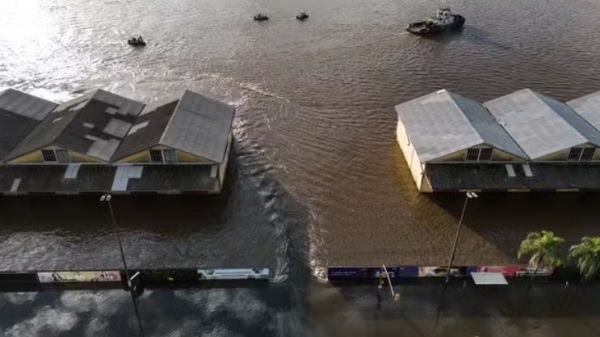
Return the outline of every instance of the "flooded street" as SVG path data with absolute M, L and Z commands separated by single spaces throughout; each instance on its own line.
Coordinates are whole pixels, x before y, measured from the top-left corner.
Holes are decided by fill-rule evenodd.
M 269 266 L 274 284 L 267 289 L 153 290 L 140 297 L 141 314 L 151 336 L 338 336 L 359 335 L 382 336 L 562 336 L 598 336 L 600 311 L 591 303 L 576 301 L 575 290 L 541 284 L 533 295 L 567 303 L 538 301 L 535 310 L 520 309 L 521 287 L 507 294 L 449 288 L 447 304 L 438 309 L 440 285 L 407 287 L 400 303 L 390 303 L 376 313 L 373 287 L 333 288 L 323 282 L 323 269 L 329 265 L 438 264 L 446 262 L 464 196 L 418 194 L 395 139 L 395 104 L 443 88 L 483 101 L 526 87 L 566 100 L 600 90 L 600 36 L 600 3 L 591 0 L 559 1 L 449 1 L 449 5 L 468 19 L 462 33 L 427 40 L 403 32 L 407 23 L 432 13 L 439 5 L 436 1 L 346 0 L 308 1 L 240 0 L 169 1 L 5 0 L 0 2 L 0 89 L 11 87 L 58 102 L 98 87 L 149 103 L 169 100 L 188 88 L 238 106 L 234 126 L 235 141 L 224 194 L 210 197 L 115 197 L 114 205 L 129 265 L 145 268 L 183 266 L 231 267 Z M 120 266 L 116 237 L 105 206 L 94 197 L 26 198 L 0 197 L 0 271 L 66 268 L 114 268 Z M 519 242 L 529 230 L 551 229 L 572 243 L 584 235 L 598 235 L 598 196 L 587 194 L 485 194 L 468 206 L 456 264 L 513 264 Z M 128 293 L 117 291 L 0 294 L 0 336 L 132 336 L 136 328 Z M 125 43 L 132 35 L 143 35 L 149 46 L 138 51 Z M 259 25 L 251 17 L 261 11 L 272 19 Z M 300 9 L 312 15 L 305 23 L 293 18 Z

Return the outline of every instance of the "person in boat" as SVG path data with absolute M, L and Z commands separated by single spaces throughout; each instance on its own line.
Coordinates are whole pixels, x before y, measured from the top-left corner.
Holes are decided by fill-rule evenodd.
M 301 12 L 295 17 L 299 20 L 304 20 L 308 18 L 310 16 L 305 12 L 303 11 Z

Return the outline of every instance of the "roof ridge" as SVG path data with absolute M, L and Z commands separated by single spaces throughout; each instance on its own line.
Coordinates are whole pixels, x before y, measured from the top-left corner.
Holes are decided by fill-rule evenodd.
M 465 114 L 462 109 L 458 104 L 455 99 L 454 95 L 459 96 L 463 98 L 460 94 L 455 94 L 445 89 L 442 89 L 444 93 L 450 97 L 450 100 L 455 107 L 459 110 L 460 114 L 467 122 L 469 126 L 478 136 L 482 143 L 486 143 L 479 131 L 474 127 L 472 122 L 471 121 Z M 436 92 L 437 93 L 441 93 L 441 90 Z
M 170 117 L 169 115 L 169 120 L 166 125 L 158 141 L 158 144 L 163 145 L 163 141 L 168 129 L 172 125 L 173 119 L 183 99 L 183 98 L 188 90 L 186 89 L 179 99 L 178 98 L 177 103 L 173 110 L 173 112 Z
M 528 155 L 519 145 L 516 141 L 507 131 L 493 114 L 481 103 L 473 99 L 457 94 L 451 93 L 449 94 L 454 95 L 464 100 L 471 101 L 478 105 L 483 111 L 490 119 L 489 124 L 499 127 L 503 134 L 502 136 L 510 140 L 516 147 L 520 152 L 516 152 L 512 149 L 497 142 L 491 142 L 483 136 L 481 131 L 473 125 L 473 123 L 467 114 L 463 113 L 471 125 L 476 131 L 484 143 L 506 152 L 512 155 L 514 155 L 523 159 L 528 159 Z
M 527 88 L 526 88 L 529 92 L 533 94 L 537 100 L 550 110 L 556 115 L 571 128 L 576 132 L 588 142 L 590 141 L 590 140 L 568 121 L 559 113 L 554 109 L 546 103 L 540 95 L 553 99 L 553 98 L 549 97 L 531 89 Z

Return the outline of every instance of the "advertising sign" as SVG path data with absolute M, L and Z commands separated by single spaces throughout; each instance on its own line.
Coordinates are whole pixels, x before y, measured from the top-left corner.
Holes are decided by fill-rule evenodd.
M 423 266 L 419 268 L 419 277 L 445 277 L 447 273 L 447 266 Z M 467 266 L 455 267 L 454 266 L 450 268 L 450 275 L 455 277 L 462 276 L 467 276 L 469 271 Z
M 119 271 L 56 271 L 54 272 L 38 272 L 37 275 L 40 283 L 67 283 L 90 282 L 121 282 L 121 275 Z

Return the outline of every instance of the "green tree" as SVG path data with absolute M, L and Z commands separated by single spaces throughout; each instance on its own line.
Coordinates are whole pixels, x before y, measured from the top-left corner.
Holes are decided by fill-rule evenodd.
M 582 237 L 581 243 L 571 246 L 569 250 L 569 257 L 572 259 L 577 261 L 577 264 L 580 274 L 585 281 L 589 281 L 598 278 L 600 275 L 600 237 Z
M 529 266 L 534 268 L 534 272 L 532 278 L 539 269 L 543 268 L 556 267 L 561 265 L 562 261 L 559 254 L 559 247 L 564 243 L 564 239 L 554 235 L 553 231 L 546 231 L 542 230 L 541 232 L 530 232 L 522 242 L 521 242 L 518 253 L 518 258 L 520 259 L 525 256 L 529 256 Z

